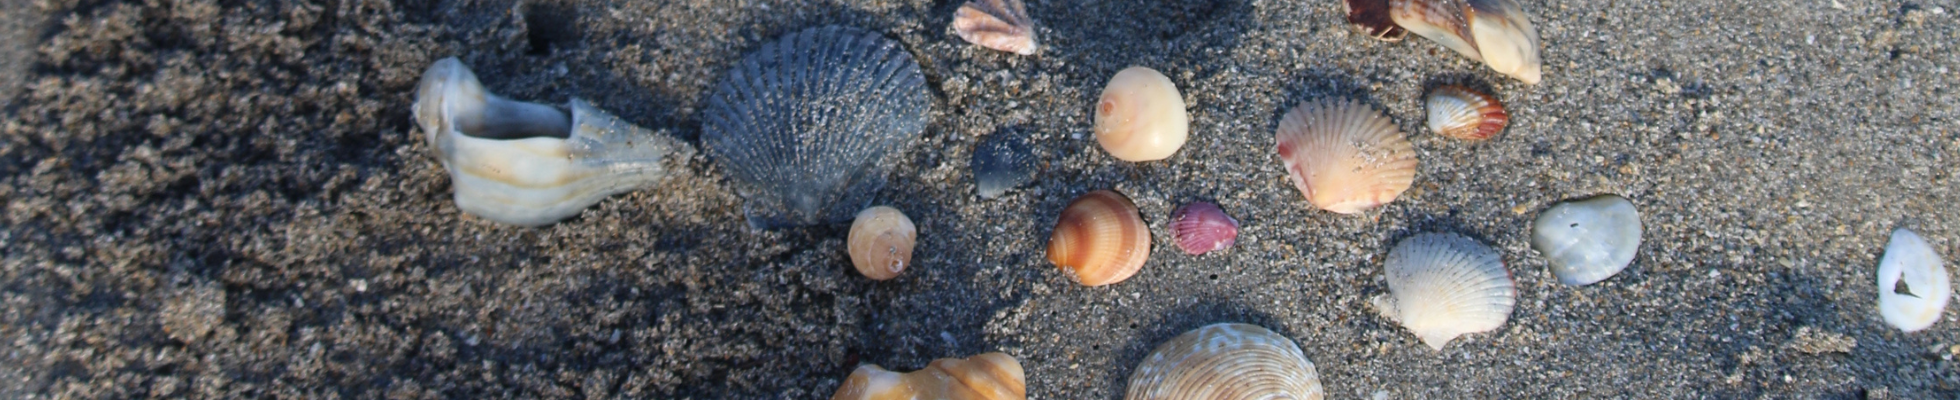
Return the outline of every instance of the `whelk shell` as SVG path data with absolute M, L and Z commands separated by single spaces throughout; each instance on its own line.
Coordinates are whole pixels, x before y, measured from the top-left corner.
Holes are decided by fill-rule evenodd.
M 1187 141 L 1189 132 L 1189 117 L 1185 104 L 1174 83 L 1160 72 L 1146 67 L 1135 66 L 1122 70 L 1111 79 L 1102 92 L 1094 117 L 1094 134 L 1100 146 L 1117 159 L 1134 162 L 1159 160 L 1170 157 Z
M 1502 131 L 1508 123 L 1508 116 L 1501 102 L 1493 96 L 1463 86 L 1450 85 L 1437 88 L 1427 96 L 1426 105 L 1428 116 L 1427 123 L 1430 130 L 1437 134 L 1458 139 L 1476 141 L 1485 140 Z
M 751 226 L 764 228 L 845 221 L 868 204 L 876 191 L 882 188 L 891 165 L 923 132 L 931 99 L 916 61 L 896 42 L 860 29 L 831 26 L 790 33 L 748 55 L 723 77 L 705 103 L 701 143 L 746 200 L 745 209 Z
M 1197 399 L 1217 400 L 1256 399 L 1323 399 L 1324 393 L 1313 365 L 1292 340 L 1259 326 L 1235 323 L 1222 323 L 1205 326 L 1185 333 L 1157 347 L 1131 375 L 1125 394 L 1125 400 L 1174 400 Z
M 1561 283 L 1569 285 L 1586 285 L 1606 279 L 1618 273 L 1631 263 L 1641 242 L 1642 227 L 1637 209 L 1627 198 L 1608 194 L 1577 201 L 1561 203 L 1541 213 L 1532 225 L 1532 246 L 1546 257 L 1551 270 Z
M 862 365 L 855 369 L 833 396 L 831 400 L 899 400 L 932 399 L 993 400 L 1026 400 L 1024 371 L 1015 359 L 1002 353 L 986 353 L 963 359 L 945 358 L 934 360 L 925 369 L 903 374 L 886 370 L 876 365 Z
M 695 152 L 691 146 L 674 138 L 633 125 L 575 98 L 570 103 L 571 117 L 551 106 L 507 99 L 487 91 L 469 69 L 453 57 L 437 61 L 424 72 L 413 108 L 416 122 L 428 136 L 429 144 L 451 175 L 457 207 L 470 214 L 506 224 L 533 226 L 549 224 L 578 214 L 583 209 L 611 195 L 632 190 L 662 180 Z
M 1471 59 L 1483 62 L 1494 70 L 1530 84 L 1538 83 L 1543 75 L 1538 49 L 1539 38 L 1527 15 L 1514 0 L 1372 0 L 1387 1 L 1391 20 L 1408 31 L 1430 39 Z
M 1231 247 L 1235 242 L 1239 223 L 1227 214 L 1218 206 L 1208 202 L 1198 201 L 1181 206 L 1172 213 L 1170 229 L 1174 240 L 1181 249 L 1188 254 L 1198 255 Z
M 1426 344 L 1439 351 L 1450 341 L 1463 334 L 1495 330 L 1507 320 L 1515 302 L 1515 289 L 1498 253 L 1472 239 L 1457 234 L 1427 233 L 1405 239 L 1392 250 L 1385 261 L 1385 272 L 1392 298 L 1376 298 L 1375 304 L 1383 314 L 1411 331 Z
M 1144 224 L 1136 207 L 1127 197 L 1110 190 L 1097 190 L 1076 198 L 1064 209 L 1059 217 L 1047 249 L 1047 258 L 1058 266 L 1068 271 L 1072 279 L 1085 286 L 1101 286 L 1125 280 L 1137 273 L 1148 258 L 1151 244 L 1148 227 Z
M 908 217 L 897 209 L 887 206 L 875 206 L 858 213 L 848 235 L 847 242 L 848 252 L 854 266 L 863 275 L 874 280 L 887 280 L 897 276 L 909 265 L 917 234 L 916 227 Z
M 1302 194 L 1318 207 L 1335 213 L 1352 214 L 1391 202 L 1412 184 L 1418 163 L 1411 144 L 1388 118 L 1371 107 L 1349 100 L 1323 100 L 1304 103 L 1288 112 L 1280 121 L 1276 134 L 1277 150 L 1293 182 Z
M 967 41 L 992 49 L 1022 55 L 1033 55 L 1038 48 L 1033 27 L 1033 22 L 1029 17 L 1021 0 L 969 0 L 956 11 L 953 24 L 956 34 Z
M 1912 332 L 1925 329 L 1938 322 L 1952 294 L 1950 278 L 1941 258 L 1923 238 L 1908 229 L 1898 229 L 1893 232 L 1877 269 L 1878 298 L 1877 307 L 1885 322 L 1905 332 Z

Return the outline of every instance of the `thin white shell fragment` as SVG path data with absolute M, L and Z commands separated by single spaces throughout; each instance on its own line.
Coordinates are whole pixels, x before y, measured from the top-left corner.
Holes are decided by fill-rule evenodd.
M 1938 322 L 1952 294 L 1950 278 L 1941 258 L 1923 238 L 1908 229 L 1898 229 L 1893 232 L 1877 270 L 1878 298 L 1877 306 L 1880 314 L 1887 323 L 1905 332 L 1913 332 L 1925 329 Z
M 1642 227 L 1638 211 L 1627 198 L 1608 194 L 1582 200 L 1560 203 L 1540 214 L 1532 226 L 1532 246 L 1546 257 L 1551 270 L 1561 283 L 1578 286 L 1591 284 L 1608 278 L 1620 272 L 1631 263 L 1641 242 Z
M 1405 239 L 1392 250 L 1385 261 L 1385 271 L 1392 298 L 1377 304 L 1384 314 L 1410 330 L 1426 344 L 1439 351 L 1450 341 L 1463 334 L 1495 330 L 1505 322 L 1514 305 L 1516 293 L 1510 275 L 1504 268 L 1499 254 L 1474 240 L 1457 234 L 1425 233 Z

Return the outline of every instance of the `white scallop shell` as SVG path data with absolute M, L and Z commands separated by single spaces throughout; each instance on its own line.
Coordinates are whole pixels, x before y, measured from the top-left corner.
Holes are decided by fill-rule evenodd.
M 1354 214 L 1391 202 L 1412 185 L 1418 163 L 1412 145 L 1389 118 L 1371 107 L 1351 100 L 1323 99 L 1304 103 L 1286 113 L 1276 130 L 1276 149 L 1296 188 L 1317 207 L 1336 213 Z
M 1950 278 L 1941 258 L 1925 240 L 1910 230 L 1898 229 L 1893 232 L 1877 270 L 1878 298 L 1878 310 L 1886 322 L 1906 332 L 1922 330 L 1938 322 L 1952 294 Z
M 1515 302 L 1515 289 L 1498 253 L 1472 239 L 1457 234 L 1427 233 L 1405 239 L 1392 250 L 1385 261 L 1385 271 L 1392 299 L 1377 299 L 1377 305 L 1385 315 L 1409 329 L 1426 344 L 1439 351 L 1451 340 L 1463 334 L 1495 330 L 1507 320 Z
M 1607 194 L 1582 200 L 1560 203 L 1541 213 L 1532 226 L 1532 246 L 1547 258 L 1550 267 L 1561 283 L 1569 285 L 1586 285 L 1606 279 L 1618 273 L 1631 263 L 1641 242 L 1642 227 L 1638 212 L 1630 201 L 1623 197 Z
M 1259 326 L 1235 323 L 1218 323 L 1189 331 L 1157 347 L 1133 372 L 1125 393 L 1125 400 L 1240 399 L 1323 399 L 1324 393 L 1313 365 L 1292 340 Z

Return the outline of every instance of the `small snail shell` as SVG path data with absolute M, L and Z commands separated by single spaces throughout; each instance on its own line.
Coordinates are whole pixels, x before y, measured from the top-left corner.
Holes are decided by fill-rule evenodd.
M 1069 272 L 1074 281 L 1086 286 L 1100 286 L 1122 281 L 1137 273 L 1148 258 L 1151 244 L 1148 228 L 1142 220 L 1136 207 L 1127 197 L 1110 190 L 1098 190 L 1081 196 L 1071 202 L 1060 215 L 1047 249 L 1047 259 Z
M 916 227 L 910 219 L 897 209 L 886 206 L 877 206 L 863 210 L 857 214 L 848 236 L 848 252 L 855 268 L 866 277 L 876 280 L 887 280 L 895 277 L 906 268 L 910 261 L 916 238 Z
M 924 369 L 904 374 L 888 371 L 876 365 L 861 365 L 844 381 L 831 400 L 902 400 L 925 399 L 1016 400 L 1026 400 L 1024 371 L 1015 359 L 1002 353 L 986 353 L 963 359 L 946 358 L 934 360 Z
M 1297 189 L 1317 207 L 1336 213 L 1354 214 L 1391 202 L 1412 185 L 1418 163 L 1412 145 L 1386 116 L 1369 106 L 1349 100 L 1324 99 L 1304 103 L 1285 114 L 1276 131 L 1276 149 Z
M 1460 335 L 1497 329 L 1507 320 L 1515 302 L 1516 291 L 1498 253 L 1472 239 L 1457 234 L 1427 233 L 1413 236 L 1398 243 L 1385 260 L 1385 272 L 1392 299 L 1378 298 L 1375 305 L 1387 316 L 1411 331 L 1426 344 L 1439 351 L 1449 342 Z
M 990 49 L 1022 55 L 1033 55 L 1038 48 L 1033 28 L 1033 22 L 1029 17 L 1021 0 L 969 0 L 957 10 L 952 24 L 957 35 L 968 41 Z
M 1121 71 L 1112 78 L 1102 92 L 1095 114 L 1094 130 L 1096 139 L 1103 149 L 1116 158 L 1133 162 L 1159 160 L 1170 157 L 1188 140 L 1189 118 L 1183 99 L 1172 81 L 1158 71 L 1144 67 L 1131 67 Z
M 1314 366 L 1292 340 L 1259 326 L 1234 323 L 1221 323 L 1206 326 L 1185 333 L 1157 347 L 1131 375 L 1125 394 L 1125 400 L 1244 399 L 1323 399 L 1324 393 Z
M 1463 140 L 1478 141 L 1487 139 L 1502 131 L 1508 123 L 1508 116 L 1501 102 L 1493 96 L 1462 86 L 1450 85 L 1437 88 L 1427 96 L 1426 105 L 1428 114 L 1427 125 L 1432 132 L 1445 136 Z
M 1941 258 L 1923 238 L 1908 229 L 1898 229 L 1893 232 L 1877 269 L 1878 298 L 1877 307 L 1885 322 L 1905 332 L 1913 332 L 1925 329 L 1938 322 L 1952 294 L 1950 278 Z

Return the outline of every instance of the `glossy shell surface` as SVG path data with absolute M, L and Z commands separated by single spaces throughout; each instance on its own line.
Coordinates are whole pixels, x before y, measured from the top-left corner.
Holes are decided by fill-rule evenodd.
M 876 280 L 887 280 L 895 277 L 909 266 L 917 237 L 916 227 L 910 218 L 897 209 L 887 206 L 876 206 L 864 210 L 857 214 L 849 232 L 847 240 L 848 253 L 855 268 L 866 277 Z
M 1453 85 L 1438 87 L 1426 97 L 1427 119 L 1428 128 L 1434 133 L 1445 136 L 1464 140 L 1479 141 L 1489 139 L 1503 130 L 1508 123 L 1509 117 L 1501 102 L 1493 96 L 1471 88 Z
M 1132 373 L 1125 394 L 1125 400 L 1185 400 L 1322 399 L 1324 395 L 1315 367 L 1292 340 L 1259 326 L 1234 323 L 1220 323 L 1206 326 L 1184 333 L 1157 347 Z
M 1569 285 L 1586 285 L 1606 279 L 1620 272 L 1631 263 L 1641 242 L 1642 227 L 1639 214 L 1632 202 L 1623 197 L 1608 194 L 1558 204 L 1541 213 L 1532 225 L 1531 238 L 1533 247 L 1546 258 L 1552 271 L 1561 283 Z
M 1280 121 L 1276 134 L 1277 151 L 1297 189 L 1317 207 L 1336 213 L 1354 214 L 1389 203 L 1412 185 L 1418 164 L 1412 145 L 1388 118 L 1369 106 L 1352 101 L 1324 99 L 1305 103 L 1289 111 Z
M 1187 254 L 1196 255 L 1228 248 L 1234 244 L 1238 235 L 1239 223 L 1218 206 L 1209 202 L 1197 201 L 1180 207 L 1172 213 L 1170 225 L 1172 236 L 1178 247 Z
M 935 399 L 980 400 L 1026 400 L 1025 372 L 1015 359 L 1002 353 L 986 353 L 962 359 L 946 358 L 934 360 L 924 369 L 907 373 L 898 373 L 886 370 L 876 365 L 862 365 L 855 369 L 833 396 L 831 400 L 912 400 Z
M 953 24 L 956 34 L 966 41 L 991 49 L 1022 55 L 1033 55 L 1038 49 L 1033 20 L 1029 17 L 1022 0 L 969 0 L 956 10 Z
M 1460 335 L 1497 329 L 1507 320 L 1515 302 L 1516 292 L 1510 276 L 1497 252 L 1472 239 L 1457 234 L 1427 233 L 1406 238 L 1392 250 L 1385 261 L 1385 271 L 1391 297 L 1377 304 L 1383 313 L 1411 331 L 1426 344 L 1439 351 L 1449 342 Z
M 1483 62 L 1494 71 L 1513 77 L 1528 84 L 1537 84 L 1542 78 L 1542 62 L 1539 55 L 1539 37 L 1530 21 L 1529 15 L 1513 0 L 1387 0 L 1390 20 L 1412 33 L 1432 40 L 1470 59 Z
M 1941 258 L 1930 244 L 1917 234 L 1907 229 L 1898 229 L 1892 233 L 1877 270 L 1878 297 L 1877 308 L 1885 322 L 1905 332 L 1914 332 L 1928 328 L 1940 320 L 1944 309 L 1952 296 L 1950 277 Z
M 1073 280 L 1085 286 L 1099 286 L 1120 282 L 1136 274 L 1148 259 L 1151 244 L 1149 231 L 1133 202 L 1121 194 L 1108 190 L 1099 190 L 1077 197 L 1060 214 L 1047 248 L 1047 259 L 1066 271 Z
M 1183 98 L 1171 80 L 1158 71 L 1145 67 L 1130 67 L 1117 73 L 1106 85 L 1100 97 L 1094 116 L 1094 134 L 1100 146 L 1112 156 L 1122 160 L 1134 162 L 1160 160 L 1170 157 L 1187 141 L 1189 133 L 1189 117 Z
M 970 167 L 975 180 L 977 193 L 983 198 L 996 198 L 1015 188 L 1028 183 L 1033 180 L 1037 159 L 1024 133 L 1008 131 L 1002 131 L 983 137 L 973 152 Z

